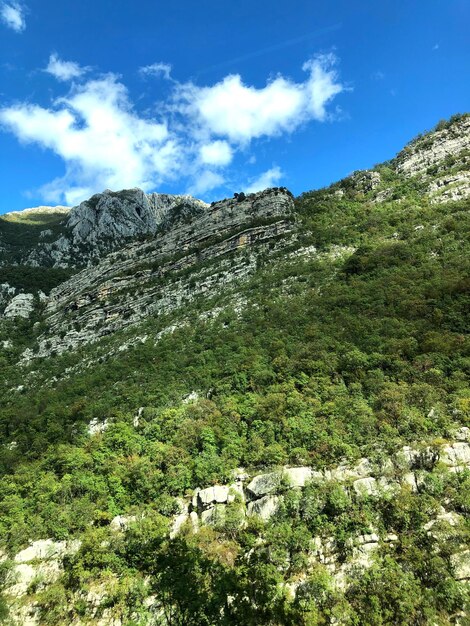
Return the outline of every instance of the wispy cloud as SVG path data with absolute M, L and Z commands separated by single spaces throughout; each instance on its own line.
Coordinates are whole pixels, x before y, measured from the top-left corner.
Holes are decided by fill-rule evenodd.
M 221 174 L 208 170 L 204 170 L 199 173 L 197 178 L 192 182 L 187 191 L 192 195 L 199 196 L 197 195 L 202 195 L 224 184 L 225 180 Z
M 382 71 L 378 70 L 371 74 L 371 78 L 374 80 L 379 81 L 383 80 L 385 78 L 385 74 Z
M 23 143 L 34 143 L 52 151 L 64 160 L 65 174 L 41 187 L 45 200 L 73 204 L 106 187 L 114 189 L 137 186 L 149 191 L 174 180 L 194 193 L 202 194 L 222 185 L 228 179 L 246 177 L 247 173 L 233 172 L 235 156 L 241 154 L 246 168 L 253 145 L 260 138 L 267 139 L 290 133 L 312 120 L 322 122 L 331 118 L 328 105 L 345 89 L 338 76 L 335 57 L 328 55 L 309 59 L 303 66 L 307 78 L 302 82 L 294 82 L 280 75 L 267 82 L 263 88 L 246 84 L 240 75 L 229 75 L 213 85 L 201 86 L 192 83 L 179 83 L 172 78 L 170 93 L 166 100 L 156 102 L 154 116 L 144 115 L 137 111 L 126 87 L 118 76 L 110 75 L 74 82 L 67 93 L 46 107 L 26 102 L 0 108 L 0 123 Z M 46 70 L 62 81 L 82 77 L 87 69 L 74 62 L 62 60 L 54 53 Z M 277 183 L 282 175 L 281 168 L 275 166 L 251 179 L 248 190 L 260 189 Z M 169 77 L 170 68 L 167 64 L 157 64 L 152 71 Z
M 71 79 L 80 77 L 92 68 L 86 67 L 81 67 L 78 63 L 71 61 L 65 61 L 60 59 L 56 53 L 50 54 L 48 65 L 44 71 L 52 75 L 57 79 L 65 82 L 71 80 Z
M 139 68 L 139 73 L 144 76 L 161 76 L 166 79 L 170 79 L 172 67 L 171 64 L 166 63 L 162 62 L 157 62 L 152 64 Z
M 275 166 L 270 169 L 264 172 L 249 183 L 246 188 L 246 192 L 253 193 L 276 185 L 283 177 L 283 173 L 279 166 Z
M 437 43 L 435 44 L 434 45 L 432 49 L 435 51 L 438 50 L 440 46 L 439 43 Z
M 0 19 L 7 27 L 19 33 L 25 30 L 26 24 L 23 6 L 16 2 L 2 2 L 0 5 Z
M 58 201 L 64 198 L 68 204 L 72 204 L 105 187 L 118 188 L 137 186 L 148 188 L 156 186 L 171 175 L 179 165 L 179 149 L 175 138 L 170 136 L 166 124 L 141 118 L 133 111 L 126 88 L 112 75 L 73 88 L 67 96 L 56 101 L 53 108 L 47 109 L 36 105 L 22 104 L 0 110 L 0 119 L 22 142 L 33 142 L 51 150 L 62 158 L 66 165 L 66 172 L 64 176 L 49 183 L 41 189 L 46 201 Z
M 280 39 L 275 44 L 257 49 L 240 56 L 238 56 L 228 60 L 202 69 L 197 72 L 197 77 L 215 70 L 219 70 L 257 58 L 294 46 L 301 43 L 311 42 L 317 38 L 341 29 L 342 25 L 340 22 L 326 27 L 314 30 L 310 32 L 291 39 Z

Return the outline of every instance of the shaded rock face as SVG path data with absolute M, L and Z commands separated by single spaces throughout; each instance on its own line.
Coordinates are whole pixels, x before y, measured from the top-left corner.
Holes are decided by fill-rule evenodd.
M 0 286 L 0 310 L 5 309 L 14 297 L 16 293 L 16 288 L 11 286 L 7 283 L 2 283 Z

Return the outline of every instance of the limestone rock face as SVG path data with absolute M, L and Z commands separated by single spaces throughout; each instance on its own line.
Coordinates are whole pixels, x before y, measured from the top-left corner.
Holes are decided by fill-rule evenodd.
M 4 311 L 4 317 L 8 318 L 21 317 L 27 319 L 30 315 L 34 308 L 34 298 L 33 294 L 22 294 L 15 295 L 6 307 Z
M 16 554 L 14 561 L 17 563 L 27 563 L 36 560 L 44 560 L 61 557 L 67 552 L 67 541 L 61 541 L 57 542 L 50 539 L 40 540 L 32 542 L 28 547 Z
M 33 565 L 26 563 L 22 563 L 15 566 L 7 580 L 7 584 L 6 593 L 11 596 L 16 597 L 20 597 L 26 594 L 29 588 L 33 582 L 38 581 L 39 586 L 43 587 L 57 580 L 60 576 L 62 572 L 62 568 L 58 561 L 52 560 Z
M 74 245 L 82 243 L 95 244 L 103 239 L 117 241 L 141 235 L 152 234 L 156 232 L 158 225 L 164 221 L 170 211 L 179 205 L 184 205 L 188 211 L 202 210 L 206 204 L 189 196 L 152 193 L 148 195 L 138 188 L 115 192 L 106 189 L 103 193 L 96 194 L 72 209 L 67 221 L 67 226 L 70 231 L 72 241 Z
M 215 485 L 215 486 L 204 489 L 197 492 L 197 496 L 198 502 L 202 507 L 206 507 L 214 503 L 226 503 L 228 499 L 229 495 L 229 487 L 225 486 Z
M 170 526 L 170 538 L 176 537 L 186 523 L 196 533 L 206 526 L 218 527 L 226 522 L 230 511 L 237 513 L 239 527 L 243 527 L 249 517 L 256 516 L 267 523 L 276 513 L 284 500 L 282 492 L 291 487 L 301 491 L 311 481 L 332 481 L 356 498 L 371 496 L 386 497 L 389 489 L 400 485 L 398 476 L 405 467 L 409 470 L 402 478 L 402 485 L 407 483 L 414 492 L 419 485 L 421 473 L 433 471 L 426 459 L 430 452 L 448 460 L 448 471 L 453 471 L 452 462 L 459 467 L 469 466 L 468 453 L 470 447 L 466 441 L 458 441 L 468 437 L 467 428 L 456 426 L 454 441 L 432 446 L 424 444 L 404 447 L 380 468 L 365 457 L 350 465 L 343 462 L 339 467 L 321 471 L 308 467 L 289 467 L 251 477 L 242 467 L 234 471 L 233 478 L 237 481 L 229 485 L 216 485 L 196 490 L 191 501 L 187 498 L 177 499 L 178 511 Z M 12 570 L 8 578 L 5 591 L 11 603 L 16 624 L 40 625 L 36 619 L 34 590 L 41 590 L 57 580 L 63 573 L 62 558 L 80 549 L 80 541 L 69 542 L 47 539 L 33 542 L 14 557 Z M 312 538 L 308 553 L 307 576 L 310 566 L 322 566 L 331 575 L 334 588 L 346 591 L 362 572 L 375 563 L 377 549 L 386 544 L 390 547 L 401 540 L 395 533 L 384 533 L 372 526 L 361 534 L 349 537 L 346 542 L 347 554 L 341 554 L 340 547 L 332 536 L 317 536 Z M 462 539 L 461 530 L 464 526 L 464 517 L 455 511 L 441 507 L 440 511 L 423 525 L 423 530 L 438 542 L 452 541 L 455 547 Z M 101 616 L 97 623 L 107 626 L 114 623 L 108 619 L 106 606 L 107 588 L 98 586 L 79 592 L 79 597 L 86 600 L 91 617 Z M 470 550 L 463 543 L 450 558 L 454 577 L 458 581 L 470 581 Z M 134 516 L 118 515 L 109 523 L 110 530 L 117 534 L 124 531 L 131 522 L 138 521 Z M 302 585 L 302 578 L 286 583 L 292 586 L 293 596 Z M 229 508 L 237 496 L 238 501 L 234 509 Z M 387 469 L 387 476 L 379 475 L 383 468 Z M 390 471 L 389 463 L 395 468 L 396 472 Z M 0 553 L 0 560 L 6 557 Z
M 72 209 L 66 223 L 67 233 L 54 244 L 44 244 L 44 248 L 48 248 L 48 254 L 54 256 L 54 264 L 76 265 L 75 255 L 82 253 L 81 265 L 86 265 L 90 258 L 98 258 L 118 247 L 126 240 L 145 235 L 156 235 L 162 253 L 170 253 L 196 246 L 210 238 L 257 218 L 273 218 L 287 215 L 293 209 L 293 199 L 291 193 L 282 188 L 272 188 L 259 193 L 219 201 L 209 205 L 188 195 L 146 194 L 140 189 L 123 190 L 118 192 L 107 191 L 96 195 Z M 92 251 L 86 252 L 86 246 L 93 247 Z
M 107 237 L 120 239 L 149 232 L 155 225 L 154 217 L 151 213 L 145 193 L 141 190 L 133 189 L 115 193 L 107 190 L 102 193 L 96 194 L 88 200 L 73 208 L 67 221 L 67 225 L 71 232 L 73 243 L 94 243 L 103 237 Z
M 375 478 L 371 477 L 367 477 L 354 481 L 353 487 L 357 495 L 362 496 L 360 495 L 371 496 L 377 494 L 377 482 Z
M 465 550 L 461 552 L 453 555 L 452 554 L 451 561 L 454 571 L 455 578 L 458 580 L 470 580 L 470 550 Z
M 266 521 L 275 514 L 278 509 L 282 497 L 275 495 L 268 495 L 249 503 L 247 509 L 247 515 L 251 516 L 255 515 Z
M 446 128 L 434 132 L 409 144 L 397 157 L 397 164 L 396 168 L 398 172 L 406 176 L 413 176 L 425 172 L 432 166 L 440 165 L 447 157 L 458 158 L 461 153 L 470 148 L 470 117 L 463 117 L 462 119 Z
M 459 427 L 455 432 L 455 438 L 457 441 L 470 442 L 470 428 L 466 427 Z
M 6 594 L 17 598 L 25 595 L 33 582 L 43 587 L 57 580 L 63 572 L 62 559 L 65 555 L 77 552 L 81 544 L 79 540 L 73 541 L 55 541 L 51 539 L 33 541 L 29 546 L 15 555 L 12 568 L 8 575 L 6 583 Z
M 381 177 L 379 172 L 366 170 L 358 174 L 354 175 L 354 184 L 356 189 L 365 193 L 367 193 L 373 190 L 381 184 Z
M 153 193 L 148 194 L 137 188 L 114 192 L 109 190 L 99 193 L 71 209 L 67 207 L 39 207 L 5 215 L 6 220 L 20 221 L 25 218 L 31 222 L 53 215 L 57 216 L 56 231 L 46 228 L 39 233 L 39 241 L 31 247 L 25 246 L 21 263 L 32 266 L 76 267 L 87 266 L 120 247 L 129 240 L 149 235 L 154 235 L 166 222 L 173 223 L 176 217 L 187 217 L 206 209 L 209 205 L 188 195 L 177 195 Z
M 278 472 L 270 472 L 272 473 L 262 474 L 254 477 L 247 487 L 248 493 L 254 498 L 258 498 L 277 491 L 281 483 L 282 475 Z
M 122 515 L 118 515 L 113 518 L 110 523 L 110 528 L 115 531 L 124 531 L 128 528 L 131 523 L 135 522 L 137 518 L 133 515 L 127 516 Z
M 294 206 L 292 195 L 286 190 L 273 188 L 247 197 L 242 201 L 230 199 L 203 206 L 193 199 L 193 205 L 185 201 L 168 209 L 154 236 L 144 241 L 125 240 L 121 248 L 104 256 L 96 265 L 90 265 L 51 291 L 45 312 L 48 331 L 39 341 L 38 351 L 24 353 L 25 360 L 48 355 L 53 351 L 59 354 L 84 344 L 92 343 L 120 329 L 140 322 L 143 318 L 169 313 L 199 296 L 213 296 L 220 290 L 232 290 L 237 298 L 234 286 L 256 271 L 255 252 L 280 250 L 295 238 L 295 226 L 288 218 Z M 169 274 L 187 270 L 204 262 L 217 264 L 217 272 L 206 274 L 202 281 L 186 276 L 161 285 Z M 50 253 L 57 253 L 54 263 L 59 264 L 65 259 L 75 258 L 71 241 L 64 236 L 60 240 L 62 249 L 50 248 Z M 92 247 L 90 254 L 106 249 L 99 247 L 115 240 L 102 239 L 98 247 Z M 237 256 L 234 264 L 229 256 Z M 156 205 L 155 212 L 162 206 Z
M 470 172 L 459 172 L 455 174 L 442 177 L 437 179 L 430 184 L 428 188 L 428 193 L 430 194 L 432 203 L 442 203 L 464 199 L 470 195 Z
M 442 451 L 440 460 L 445 464 L 453 468 L 470 464 L 470 444 L 459 441 L 449 445 L 445 446 Z
M 209 508 L 219 505 L 224 505 L 233 503 L 237 497 L 243 502 L 245 498 L 242 484 L 238 482 L 230 485 L 216 485 L 204 489 L 196 490 L 192 499 L 192 506 L 193 510 L 201 511 L 204 513 Z
M 311 468 L 307 467 L 295 467 L 285 469 L 284 474 L 290 486 L 296 488 L 300 488 L 304 487 L 308 482 L 314 478 L 314 472 Z

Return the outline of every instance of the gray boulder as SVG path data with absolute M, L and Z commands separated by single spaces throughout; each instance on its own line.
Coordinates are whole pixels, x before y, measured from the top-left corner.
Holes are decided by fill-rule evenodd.
M 253 498 L 260 498 L 268 494 L 278 491 L 282 481 L 282 472 L 272 472 L 270 473 L 262 474 L 255 476 L 247 486 L 246 488 L 249 495 Z
M 440 461 L 451 468 L 455 468 L 468 465 L 470 464 L 470 445 L 465 442 L 459 441 L 452 444 L 447 445 L 442 448 L 440 457 Z
M 258 516 L 265 521 L 269 519 L 276 513 L 282 500 L 282 496 L 272 495 L 268 495 L 249 503 L 247 507 L 247 516 Z
M 454 575 L 457 580 L 470 580 L 470 550 L 465 550 L 451 556 L 451 563 L 454 571 Z

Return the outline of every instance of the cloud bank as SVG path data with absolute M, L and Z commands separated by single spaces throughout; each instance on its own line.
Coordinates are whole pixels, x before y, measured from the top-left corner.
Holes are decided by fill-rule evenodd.
M 29 103 L 19 103 L 0 109 L 0 124 L 24 143 L 34 143 L 52 151 L 64 160 L 65 175 L 42 186 L 41 192 L 46 201 L 73 204 L 104 188 L 118 189 L 137 186 L 149 191 L 175 180 L 192 192 L 202 194 L 222 185 L 229 175 L 231 181 L 241 176 L 230 169 L 238 153 L 246 154 L 260 138 L 270 138 L 290 133 L 312 120 L 322 122 L 328 119 L 328 104 L 345 89 L 339 80 L 333 55 L 320 56 L 306 62 L 303 67 L 307 78 L 302 82 L 294 82 L 279 75 L 261 87 L 246 85 L 239 74 L 227 76 L 214 85 L 201 87 L 193 83 L 170 82 L 171 90 L 166 100 L 156 105 L 154 116 L 144 115 L 137 111 L 124 84 L 115 74 L 80 81 L 87 69 L 52 54 L 46 71 L 62 82 L 75 79 L 67 94 L 53 102 L 49 108 Z M 252 191 L 271 186 L 283 178 L 280 167 L 273 167 L 251 179 L 245 190 Z M 170 77 L 170 65 L 156 63 L 140 70 L 143 75 Z
M 2 2 L 0 5 L 0 19 L 7 27 L 18 33 L 22 32 L 26 28 L 26 24 L 24 15 L 24 11 L 21 5 L 16 2 Z

